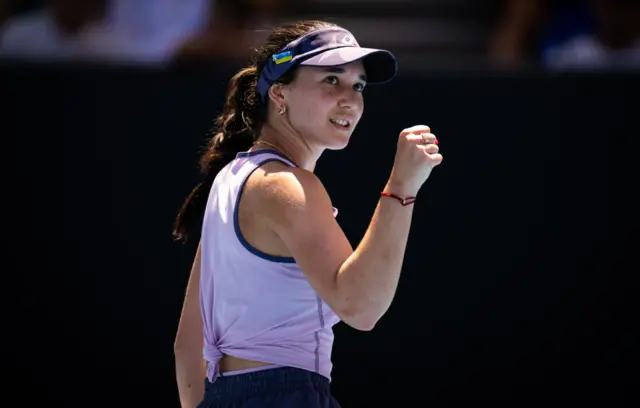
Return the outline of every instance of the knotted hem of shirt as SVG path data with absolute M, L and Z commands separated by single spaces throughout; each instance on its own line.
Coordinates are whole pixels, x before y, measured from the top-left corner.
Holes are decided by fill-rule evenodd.
M 223 357 L 223 355 L 217 347 L 213 345 L 205 345 L 203 352 L 203 357 L 208 363 L 206 374 L 209 381 L 214 383 L 220 375 L 219 367 L 219 363 Z

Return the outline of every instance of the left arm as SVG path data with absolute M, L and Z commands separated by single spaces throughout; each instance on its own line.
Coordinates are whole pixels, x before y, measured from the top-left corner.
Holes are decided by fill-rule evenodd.
M 174 344 L 176 375 L 180 401 L 182 408 L 195 408 L 202 400 L 204 396 L 205 363 L 202 352 L 203 348 L 203 328 L 199 300 L 200 273 L 201 267 L 201 247 L 199 243 L 188 283 L 182 311 Z

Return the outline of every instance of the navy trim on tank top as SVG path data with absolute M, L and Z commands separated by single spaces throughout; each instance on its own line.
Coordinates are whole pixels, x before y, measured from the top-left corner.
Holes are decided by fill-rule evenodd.
M 295 259 L 292 257 L 281 257 L 267 254 L 259 250 L 248 243 L 241 233 L 239 225 L 239 205 L 245 184 L 254 171 L 263 165 L 269 162 L 276 161 L 281 162 L 288 166 L 289 164 L 277 158 L 270 158 L 257 163 L 255 168 L 251 170 L 241 183 L 239 189 L 234 210 L 234 227 L 236 235 L 241 244 L 251 253 L 259 257 L 269 261 L 283 263 L 295 263 Z M 259 150 L 261 151 L 245 152 L 238 153 L 237 157 L 249 157 L 261 154 L 268 153 L 274 154 L 289 161 L 285 156 L 274 150 Z
M 276 150 L 272 149 L 263 149 L 265 150 L 260 150 L 249 152 L 239 152 L 236 157 L 241 158 L 243 158 L 255 156 L 266 153 L 270 153 L 280 157 L 290 162 L 295 166 L 293 167 L 299 167 L 297 164 L 283 154 Z M 288 166 L 288 163 L 284 163 L 287 164 Z

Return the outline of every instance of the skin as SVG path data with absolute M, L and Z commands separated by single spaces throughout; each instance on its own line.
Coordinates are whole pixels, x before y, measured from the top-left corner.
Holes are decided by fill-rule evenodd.
M 269 95 L 271 100 L 269 118 L 259 139 L 278 146 L 283 152 L 302 168 L 313 172 L 317 161 L 325 149 L 341 149 L 347 146 L 348 142 L 364 111 L 364 101 L 362 92 L 366 85 L 366 76 L 362 63 L 358 61 L 345 66 L 328 68 L 320 67 L 301 67 L 298 71 L 296 79 L 289 85 L 275 85 L 270 88 Z M 331 123 L 329 119 L 345 119 L 351 123 L 347 129 L 340 128 Z M 287 109 L 286 115 L 280 115 L 275 111 L 284 105 Z
M 313 171 L 320 156 L 327 149 L 343 149 L 347 144 L 364 111 L 363 89 L 366 84 L 365 70 L 359 61 L 337 68 L 301 67 L 295 80 L 290 84 L 272 86 L 269 91 L 269 107 L 268 120 L 258 140 L 268 142 L 300 166 L 292 168 L 278 162 L 269 162 L 251 174 L 245 185 L 239 207 L 240 230 L 247 241 L 258 250 L 271 255 L 293 257 L 317 293 L 345 323 L 358 330 L 370 331 L 389 308 L 396 291 L 413 212 L 413 205 L 403 206 L 393 198 L 381 197 L 365 235 L 356 249 L 352 247 L 333 216 L 331 201 L 324 187 Z M 384 191 L 401 196 L 415 196 L 432 171 L 442 160 L 435 137 L 427 126 L 419 125 L 400 131 L 394 165 Z M 176 353 L 192 354 L 190 368 L 183 378 L 191 378 L 197 387 L 205 373 L 201 366 L 202 326 L 199 308 L 187 306 L 198 303 L 198 293 L 188 289 L 181 321 L 184 332 L 179 334 L 175 344 Z M 265 363 L 240 359 L 226 355 L 220 363 L 220 372 L 226 372 L 259 366 Z M 200 275 L 198 254 L 191 273 L 194 280 Z M 349 120 L 349 127 L 339 127 L 331 119 Z M 198 389 L 192 392 L 193 401 L 200 401 L 203 393 Z M 257 143 L 250 151 L 274 148 Z M 183 379 L 183 389 L 189 389 L 191 382 Z M 284 104 L 287 112 L 281 116 L 278 112 Z

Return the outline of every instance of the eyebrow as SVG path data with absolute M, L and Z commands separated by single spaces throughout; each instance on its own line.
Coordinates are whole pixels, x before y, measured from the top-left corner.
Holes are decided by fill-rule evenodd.
M 324 70 L 327 72 L 342 74 L 345 73 L 345 69 L 340 67 L 329 67 Z M 366 75 L 362 74 L 359 78 L 366 83 L 367 79 Z

